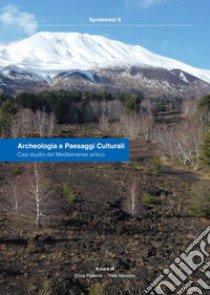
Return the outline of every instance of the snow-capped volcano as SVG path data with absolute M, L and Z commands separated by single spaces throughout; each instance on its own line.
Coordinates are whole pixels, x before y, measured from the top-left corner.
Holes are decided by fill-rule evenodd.
M 68 72 L 68 80 L 73 72 L 77 70 L 77 74 L 81 73 L 90 77 L 96 75 L 101 76 L 101 70 L 122 68 L 126 71 L 133 66 L 148 71 L 148 67 L 154 73 L 154 69 L 170 71 L 170 75 L 174 75 L 179 79 L 187 84 L 188 82 L 187 73 L 205 82 L 210 83 L 210 71 L 198 69 L 178 61 L 158 55 L 138 45 L 130 45 L 100 36 L 76 33 L 54 33 L 42 32 L 36 34 L 29 38 L 0 47 L 0 72 L 4 77 L 15 80 L 24 80 L 24 75 L 26 80 L 38 82 L 39 78 L 47 81 L 63 77 L 61 74 L 65 73 L 65 79 Z M 145 78 L 143 73 L 139 73 L 137 78 Z M 158 81 L 158 77 L 152 80 Z M 172 71 L 179 70 L 179 73 Z

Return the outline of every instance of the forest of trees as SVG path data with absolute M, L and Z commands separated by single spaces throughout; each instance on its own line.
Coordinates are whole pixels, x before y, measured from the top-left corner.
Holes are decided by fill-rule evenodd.
M 60 91 L 58 92 L 45 92 L 38 94 L 21 94 L 14 98 L 2 95 L 0 97 L 0 128 L 1 136 L 14 138 L 23 137 L 54 137 L 56 128 L 61 124 L 74 121 L 74 116 L 80 112 L 80 117 L 77 117 L 77 123 L 96 121 L 103 134 L 113 137 L 127 137 L 132 141 L 143 141 L 147 144 L 153 144 L 157 146 L 160 154 L 173 164 L 179 164 L 195 171 L 201 169 L 203 165 L 210 166 L 210 132 L 209 128 L 210 100 L 210 95 L 202 97 L 199 101 L 192 99 L 174 102 L 165 100 L 161 102 L 143 98 L 142 94 L 130 96 L 123 94 L 95 93 L 72 91 L 73 92 Z M 63 189 L 64 199 L 55 192 L 62 189 L 54 186 L 50 175 L 42 169 L 42 164 L 29 164 L 26 168 L 24 173 L 19 174 L 6 182 L 0 208 L 2 212 L 6 212 L 16 224 L 23 223 L 27 226 L 34 225 L 39 228 L 52 221 L 62 211 L 63 199 L 70 203 L 74 202 L 75 196 L 69 184 L 63 184 Z M 131 189 L 123 205 L 123 209 L 130 215 L 137 216 L 143 209 L 139 201 L 137 180 L 133 179 L 131 183 Z M 157 122 L 158 114 L 176 113 L 177 109 L 182 117 L 178 124 L 169 124 L 163 120 L 160 126 Z M 199 206 L 199 194 L 194 192 L 195 197 L 191 207 L 192 212 L 200 216 L 205 213 Z M 159 160 L 154 165 L 154 175 L 158 175 L 160 168 Z M 206 207 L 210 208 L 208 191 L 204 196 Z M 147 194 L 142 200 L 147 203 L 153 201 Z M 61 207 L 55 206 L 54 202 L 59 203 Z
M 106 101 L 118 101 L 123 103 L 126 108 L 130 109 L 137 110 L 143 97 L 141 93 L 131 96 L 126 94 L 120 93 L 113 94 L 104 92 L 99 93 L 95 93 L 84 91 L 85 92 L 75 90 L 69 91 L 59 90 L 61 91 L 51 91 L 53 92 L 45 91 L 37 94 L 31 93 L 23 93 L 19 94 L 15 97 L 11 97 L 6 95 L 0 95 L 0 101 L 1 113 L 6 114 L 10 114 L 15 113 L 18 109 L 23 108 L 31 109 L 32 111 L 43 110 L 47 113 L 53 112 L 56 116 L 59 123 L 74 123 L 72 122 L 85 123 L 83 122 L 94 120 L 94 107 L 98 108 L 97 102 Z

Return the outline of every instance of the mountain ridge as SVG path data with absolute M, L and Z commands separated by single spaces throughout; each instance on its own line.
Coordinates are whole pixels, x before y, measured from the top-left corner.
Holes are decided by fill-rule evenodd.
M 170 88 L 173 95 L 183 96 L 188 94 L 198 96 L 202 94 L 210 91 L 210 71 L 199 69 L 178 61 L 154 53 L 146 49 L 139 45 L 131 45 L 123 43 L 119 41 L 109 39 L 102 36 L 77 33 L 58 33 L 40 32 L 26 39 L 8 44 L 0 47 L 0 72 L 2 76 L 2 84 L 5 84 L 4 79 L 11 79 L 16 84 L 22 84 L 23 91 L 25 86 L 33 85 L 39 89 L 39 83 L 51 87 L 69 88 L 73 87 L 80 88 L 86 87 L 95 90 L 99 87 L 107 88 L 116 91 L 123 90 L 137 90 L 141 88 L 146 89 L 150 87 L 161 88 L 161 96 L 165 92 L 170 94 Z M 119 77 L 123 82 L 125 76 L 128 78 L 130 85 L 125 81 L 126 87 L 119 83 Z M 135 67 L 139 69 L 136 74 L 133 71 Z M 8 92 L 11 88 L 7 82 Z M 190 80 L 185 77 L 191 75 Z M 112 75 L 115 70 L 115 76 Z

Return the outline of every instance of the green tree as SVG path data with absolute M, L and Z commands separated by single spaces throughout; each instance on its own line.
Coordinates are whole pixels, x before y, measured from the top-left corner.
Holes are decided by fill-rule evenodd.
M 209 124 L 210 114 L 210 96 L 209 94 L 204 96 L 200 99 L 200 100 L 198 104 L 198 110 L 202 112 L 204 117 L 205 123 Z
M 209 165 L 210 165 L 210 131 L 209 131 L 206 136 L 204 140 L 204 142 L 202 146 L 202 158 L 203 162 Z
M 12 97 L 8 95 L 4 94 L 0 94 L 0 107 L 5 101 L 10 100 L 12 100 Z
M 140 105 L 143 97 L 140 95 L 132 95 L 134 96 L 130 96 L 127 100 L 125 106 L 126 111 L 130 112 L 131 111 L 135 111 L 139 112 L 140 110 Z
M 7 100 L 3 102 L 0 111 L 0 135 L 3 136 L 7 135 L 7 133 L 10 127 L 12 115 L 16 113 L 17 112 L 17 108 L 13 100 Z
M 43 107 L 43 105 L 40 98 L 37 94 L 29 93 L 22 93 L 18 95 L 17 94 L 16 100 L 17 104 L 21 107 L 24 108 L 28 108 L 34 111 L 37 111 L 35 110 L 39 109 L 41 110 Z

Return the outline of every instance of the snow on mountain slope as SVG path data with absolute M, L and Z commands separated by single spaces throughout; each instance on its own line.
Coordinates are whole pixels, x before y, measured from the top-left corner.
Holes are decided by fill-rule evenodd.
M 175 69 L 179 69 L 191 74 L 198 78 L 210 83 L 210 71 L 195 68 L 181 62 L 155 54 L 138 45 L 134 46 L 117 41 L 108 39 L 100 36 L 76 33 L 54 33 L 42 32 L 36 34 L 30 38 L 6 45 L 0 45 L 0 69 L 12 65 L 27 71 L 32 71 L 44 77 L 48 75 L 54 76 L 60 72 L 70 70 L 89 70 L 95 68 L 106 68 L 118 66 L 135 65 L 135 66 L 164 68 L 170 70 Z

